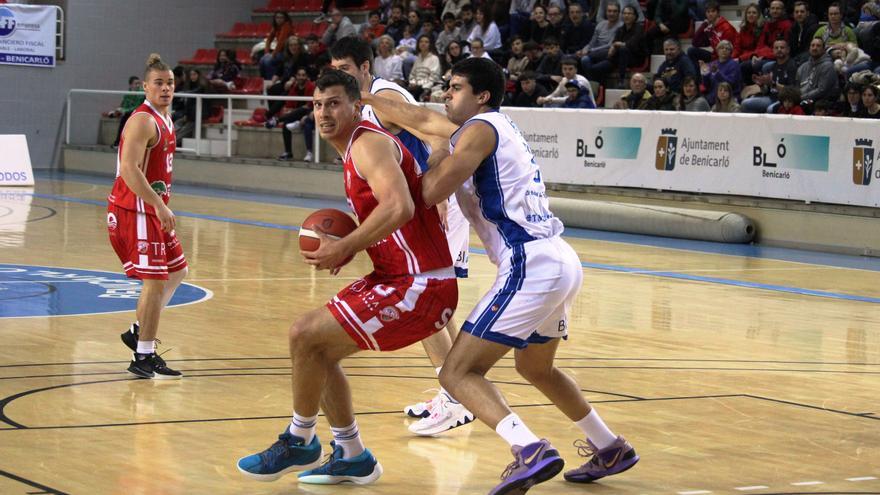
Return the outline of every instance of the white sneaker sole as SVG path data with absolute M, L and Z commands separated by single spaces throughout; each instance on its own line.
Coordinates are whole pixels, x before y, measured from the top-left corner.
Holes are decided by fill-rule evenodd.
M 419 436 L 433 436 L 468 424 L 474 421 L 475 417 L 472 413 L 468 413 L 461 418 L 458 418 L 455 422 L 445 421 L 435 424 L 421 426 L 430 418 L 426 418 L 414 423 L 408 427 L 409 431 Z
M 383 468 L 378 462 L 370 475 L 362 477 L 344 476 L 318 475 L 312 475 L 298 478 L 300 483 L 324 485 L 332 485 L 346 483 L 351 483 L 360 485 L 364 485 L 373 483 L 379 479 L 383 473 Z
M 315 462 L 305 465 L 295 465 L 273 474 L 262 474 L 252 473 L 243 469 L 238 463 L 236 465 L 239 471 L 245 476 L 251 479 L 262 482 L 270 482 L 278 480 L 285 475 L 293 472 L 304 471 L 316 468 L 321 465 L 324 454 L 322 449 L 321 453 Z M 238 460 L 240 462 L 244 457 Z

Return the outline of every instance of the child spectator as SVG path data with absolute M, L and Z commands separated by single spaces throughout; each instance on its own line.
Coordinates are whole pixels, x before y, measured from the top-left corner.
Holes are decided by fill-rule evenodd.
M 794 86 L 786 86 L 779 91 L 779 104 L 775 105 L 772 113 L 786 115 L 805 115 L 804 109 L 800 106 L 801 96 L 800 90 Z

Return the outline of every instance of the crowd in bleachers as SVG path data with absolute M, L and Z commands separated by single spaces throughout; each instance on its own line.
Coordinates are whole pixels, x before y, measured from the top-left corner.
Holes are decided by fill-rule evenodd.
M 355 22 L 331 2 L 313 0 L 316 18 L 304 20 L 290 0 L 272 0 L 263 11 L 279 6 L 268 23 L 238 23 L 220 37 L 261 37 L 252 50 L 201 50 L 183 64 L 213 63 L 209 74 L 189 72 L 184 79 L 185 91 L 222 92 L 310 96 L 314 79 L 329 62 L 327 48 L 342 37 L 357 36 L 369 41 L 375 50 L 375 75 L 400 83 L 421 101 L 440 101 L 453 64 L 467 57 L 487 57 L 503 67 L 509 81 L 504 106 L 595 108 L 603 105 L 606 94 L 614 90 L 620 97 L 612 105 L 619 109 L 806 114 L 880 119 L 880 21 L 880 0 L 845 0 L 840 3 L 823 0 L 764 0 L 745 6 L 729 5 L 726 10 L 742 8 L 742 20 L 727 20 L 721 13 L 726 9 L 714 0 L 453 0 L 372 1 Z M 241 124 L 283 128 L 287 151 L 281 158 L 290 158 L 290 131 L 306 131 L 307 143 L 313 129 L 307 104 L 277 102 Z M 242 66 L 258 66 L 260 77 L 242 77 Z M 652 55 L 663 62 L 651 64 Z

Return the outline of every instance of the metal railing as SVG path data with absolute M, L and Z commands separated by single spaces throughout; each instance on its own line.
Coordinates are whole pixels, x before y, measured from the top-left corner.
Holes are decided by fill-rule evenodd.
M 307 97 L 227 94 L 206 94 L 179 92 L 174 94 L 174 98 L 196 98 L 196 113 L 194 127 L 194 138 L 196 142 L 196 148 L 177 148 L 178 151 L 195 153 L 198 157 L 201 153 L 203 109 L 202 100 L 226 100 L 225 116 L 227 145 L 225 157 L 232 157 L 232 132 L 233 128 L 232 105 L 233 100 L 286 101 L 299 101 L 310 102 L 313 98 Z M 127 95 L 143 95 L 142 92 L 111 90 L 77 89 L 69 89 L 66 104 L 66 125 L 65 144 L 70 145 L 70 140 L 72 113 L 72 99 L 74 94 Z M 318 164 L 320 157 L 320 138 L 316 128 L 313 137 L 313 162 Z

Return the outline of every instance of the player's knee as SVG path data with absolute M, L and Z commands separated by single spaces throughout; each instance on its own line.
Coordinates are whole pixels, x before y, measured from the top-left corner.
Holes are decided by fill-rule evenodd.
M 454 390 L 461 377 L 454 366 L 453 366 L 447 361 L 444 365 L 439 375 L 439 382 L 443 388 L 451 392 Z
M 290 326 L 289 331 L 289 339 L 291 350 L 292 351 L 299 349 L 301 350 L 313 346 L 315 341 L 316 333 L 307 320 L 303 319 L 299 319 Z
M 531 383 L 541 382 L 549 380 L 552 376 L 553 372 L 553 366 L 542 363 L 529 362 L 527 359 L 516 359 L 515 363 L 516 371 L 524 378 Z

